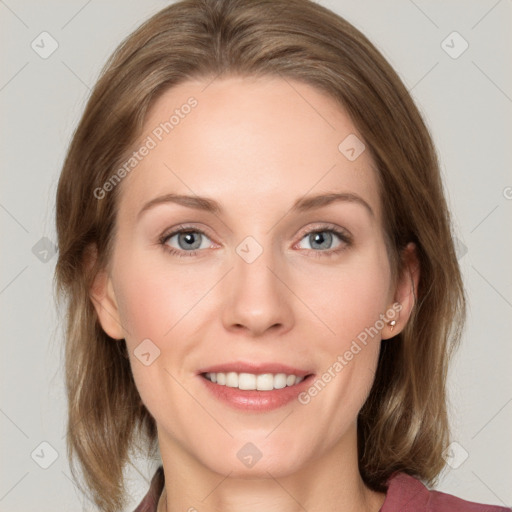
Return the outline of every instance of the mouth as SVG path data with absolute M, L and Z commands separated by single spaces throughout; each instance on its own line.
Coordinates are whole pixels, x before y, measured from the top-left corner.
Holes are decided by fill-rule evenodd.
M 260 412 L 269 411 L 286 405 L 295 400 L 300 393 L 306 389 L 314 378 L 313 372 L 279 364 L 231 363 L 204 368 L 197 373 L 212 397 L 238 410 Z
M 212 383 L 222 386 L 225 386 L 246 391 L 269 391 L 281 389 L 298 385 L 311 374 L 304 376 L 299 376 L 295 374 L 277 373 L 266 373 L 260 374 L 241 372 L 243 373 L 231 372 L 205 372 L 200 375 Z

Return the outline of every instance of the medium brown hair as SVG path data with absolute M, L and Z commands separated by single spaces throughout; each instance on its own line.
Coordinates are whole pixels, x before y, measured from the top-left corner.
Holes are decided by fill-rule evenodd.
M 102 329 L 90 298 L 91 285 L 97 272 L 108 265 L 115 233 L 119 186 L 98 200 L 93 191 L 108 181 L 125 159 L 141 133 L 147 111 L 166 89 L 190 79 L 212 80 L 224 76 L 264 76 L 298 80 L 315 87 L 336 100 L 351 117 L 373 159 L 378 175 L 390 259 L 395 277 L 403 270 L 402 249 L 411 241 L 416 244 L 421 271 L 413 313 L 405 329 L 393 339 L 382 343 L 374 384 L 358 418 L 359 472 L 372 490 L 385 491 L 387 478 L 395 471 L 404 471 L 432 485 L 445 464 L 442 455 L 450 439 L 446 405 L 446 380 L 449 359 L 460 338 L 465 309 L 464 291 L 451 234 L 449 217 L 433 142 L 416 106 L 397 74 L 368 39 L 343 18 L 310 0 L 184 0 L 162 9 L 123 41 L 105 65 L 70 144 L 58 184 L 56 214 L 59 254 L 55 279 L 57 298 L 66 298 L 65 366 L 68 406 L 67 448 L 73 474 L 78 481 L 73 465 L 74 458 L 78 459 L 88 493 L 101 510 L 115 512 L 126 504 L 122 474 L 135 446 L 153 453 L 157 445 L 155 421 L 141 401 L 130 368 L 125 341 L 112 340 Z M 86 264 L 92 247 L 98 252 L 93 265 Z

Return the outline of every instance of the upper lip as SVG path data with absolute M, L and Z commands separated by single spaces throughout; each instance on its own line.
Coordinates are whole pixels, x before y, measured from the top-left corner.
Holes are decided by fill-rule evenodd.
M 226 373 L 230 372 L 243 373 L 258 374 L 273 373 L 271 374 L 283 373 L 289 375 L 295 375 L 299 377 L 304 377 L 312 373 L 311 371 L 303 370 L 287 365 L 279 363 L 267 362 L 263 363 L 247 362 L 235 362 L 237 361 L 213 365 L 199 370 L 197 374 L 208 373 Z

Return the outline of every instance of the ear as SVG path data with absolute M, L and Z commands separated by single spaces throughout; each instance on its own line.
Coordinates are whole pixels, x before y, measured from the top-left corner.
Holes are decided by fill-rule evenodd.
M 394 317 L 389 319 L 395 321 L 395 325 L 390 325 L 389 320 L 382 332 L 382 339 L 388 339 L 393 337 L 400 333 L 405 327 L 411 315 L 417 299 L 417 292 L 420 274 L 420 265 L 415 243 L 410 242 L 401 253 L 402 267 L 398 279 L 394 295 L 394 304 L 388 311 L 392 310 L 396 313 Z
M 100 323 L 102 328 L 109 337 L 116 339 L 124 339 L 123 329 L 120 320 L 120 316 L 111 278 L 107 270 L 100 270 L 95 276 L 90 291 L 89 295 L 94 306 Z M 87 251 L 87 260 L 86 265 L 90 268 L 94 263 L 97 257 L 97 248 L 90 246 Z

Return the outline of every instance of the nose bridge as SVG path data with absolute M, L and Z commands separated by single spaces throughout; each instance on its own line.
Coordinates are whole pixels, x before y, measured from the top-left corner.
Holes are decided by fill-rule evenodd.
M 259 240 L 252 236 L 247 236 L 236 246 L 233 261 L 233 270 L 230 274 L 229 292 L 226 297 L 224 316 L 225 327 L 229 329 L 242 326 L 254 334 L 261 334 L 271 327 L 278 325 L 282 328 L 289 328 L 292 321 L 292 313 L 285 287 L 281 280 L 276 277 L 276 267 L 283 267 L 278 263 L 279 255 L 274 253 L 271 242 L 271 234 L 258 236 Z
M 238 282 L 243 286 L 250 287 L 253 293 L 260 291 L 268 293 L 275 285 L 274 281 L 275 277 L 270 270 L 275 266 L 275 256 L 272 249 L 269 235 L 264 239 L 262 243 L 258 242 L 253 236 L 248 236 L 235 248 L 236 256 L 234 259 L 234 275 Z M 260 235 L 259 240 L 263 239 Z

